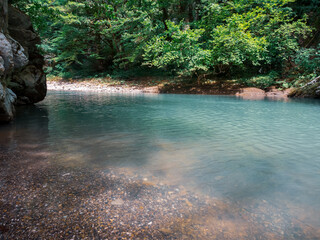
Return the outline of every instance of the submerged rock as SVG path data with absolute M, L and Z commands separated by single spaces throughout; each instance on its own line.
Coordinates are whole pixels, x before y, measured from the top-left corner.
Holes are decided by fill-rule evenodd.
M 117 199 L 113 201 L 112 200 L 111 205 L 120 206 L 124 204 L 124 201 L 121 199 Z

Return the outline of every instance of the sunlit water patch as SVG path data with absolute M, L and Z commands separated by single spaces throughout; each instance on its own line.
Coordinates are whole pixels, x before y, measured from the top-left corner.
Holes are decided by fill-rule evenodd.
M 43 154 L 60 164 L 70 167 L 84 166 L 103 170 L 114 169 L 125 169 L 141 176 L 151 182 L 177 185 L 197 193 L 226 202 L 245 210 L 257 218 L 263 216 L 276 225 L 277 213 L 281 212 L 283 218 L 294 219 L 305 224 L 319 234 L 320 226 L 320 102 L 311 100 L 269 100 L 253 101 L 224 96 L 174 95 L 118 95 L 58 92 L 50 92 L 45 101 L 34 106 L 18 108 L 17 119 L 9 125 L 0 127 L 0 151 L 25 150 L 39 155 Z M 279 225 L 280 231 L 285 231 L 288 226 Z

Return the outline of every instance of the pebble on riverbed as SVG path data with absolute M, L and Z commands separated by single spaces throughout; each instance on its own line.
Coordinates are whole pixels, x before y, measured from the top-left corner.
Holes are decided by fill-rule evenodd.
M 115 86 L 106 84 L 102 84 L 97 82 L 83 81 L 85 82 L 78 81 L 80 82 L 66 82 L 52 81 L 48 81 L 47 84 L 47 88 L 48 90 L 59 91 L 68 91 L 93 92 L 116 93 L 130 93 L 134 94 L 147 93 L 159 93 L 159 90 L 160 91 L 158 86 L 145 86 L 121 85 Z
M 33 158 L 18 153 L 0 154 L 0 239 L 147 239 L 295 239 L 307 238 L 309 233 L 313 229 L 301 229 L 298 225 L 285 221 L 280 212 L 270 218 L 265 217 L 268 210 L 268 204 L 264 203 L 259 206 L 260 212 L 253 212 L 249 209 L 243 209 L 229 203 L 224 203 L 204 197 L 198 196 L 187 191 L 178 186 L 156 185 L 140 176 L 127 174 L 116 169 L 103 171 L 99 169 L 80 167 L 66 167 L 39 157 Z

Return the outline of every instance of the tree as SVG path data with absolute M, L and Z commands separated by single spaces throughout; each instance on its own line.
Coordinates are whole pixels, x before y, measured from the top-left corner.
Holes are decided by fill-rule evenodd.
M 249 69 L 255 73 L 273 70 L 282 71 L 284 64 L 289 61 L 301 47 L 301 42 L 311 31 L 304 13 L 308 7 L 318 5 L 314 0 L 303 0 L 303 12 L 295 0 L 231 0 L 227 1 L 215 0 L 155 0 L 141 0 L 137 1 L 129 0 L 76 0 L 72 1 L 62 0 L 27 0 L 21 1 L 13 0 L 14 4 L 30 13 L 37 29 L 44 40 L 41 46 L 51 64 L 48 70 L 52 74 L 67 77 L 95 75 L 101 73 L 138 68 L 153 69 L 163 69 L 177 75 L 197 77 L 207 73 L 226 74 L 237 71 L 244 73 Z

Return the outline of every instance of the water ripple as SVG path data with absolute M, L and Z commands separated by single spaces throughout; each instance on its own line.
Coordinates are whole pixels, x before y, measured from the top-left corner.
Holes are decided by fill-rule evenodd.
M 46 100 L 35 107 L 18 109 L 18 118 L 12 125 L 0 128 L 0 138 L 1 148 L 10 150 L 24 143 L 32 143 L 38 146 L 46 146 L 61 155 L 67 163 L 79 163 L 104 167 L 111 166 L 134 167 L 146 172 L 151 172 L 173 183 L 185 185 L 210 195 L 225 197 L 234 201 L 249 201 L 249 199 L 267 199 L 293 203 L 297 205 L 312 206 L 312 209 L 320 209 L 320 102 L 308 100 L 276 101 L 255 101 L 243 100 L 233 97 L 181 95 L 111 95 L 61 92 L 63 93 L 49 93 Z M 320 227 L 320 218 L 316 220 Z

